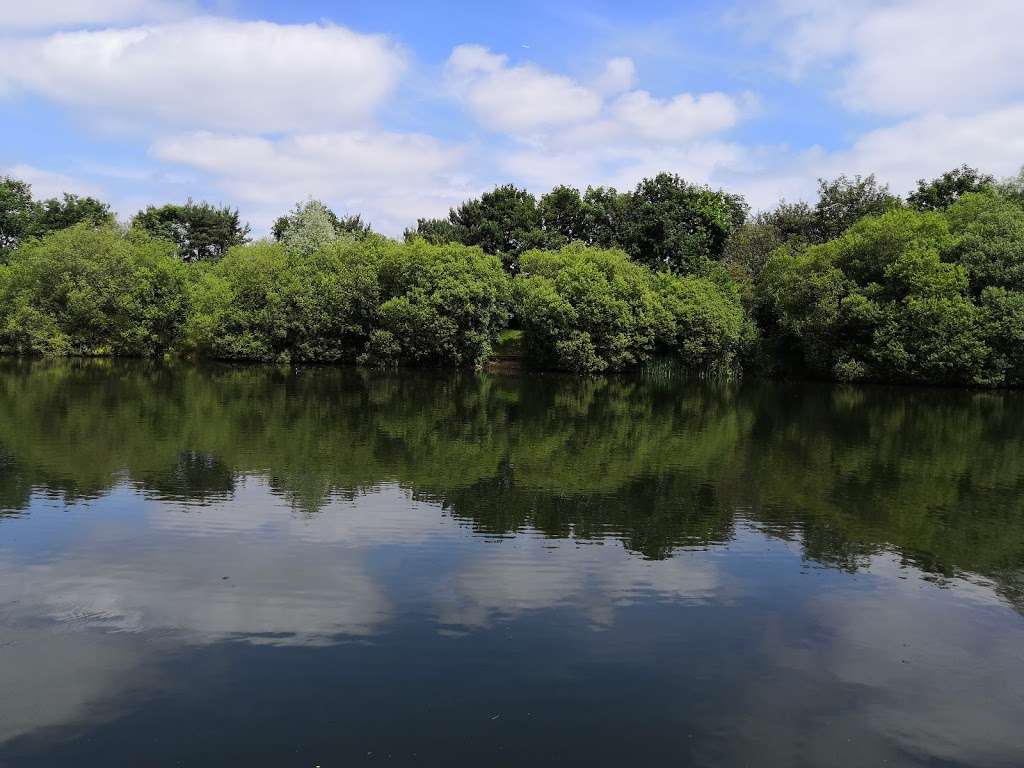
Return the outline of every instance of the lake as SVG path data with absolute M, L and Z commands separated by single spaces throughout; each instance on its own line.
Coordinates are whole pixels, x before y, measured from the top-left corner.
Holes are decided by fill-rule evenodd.
M 0 764 L 7 766 L 341 766 L 378 762 L 397 765 L 1018 766 L 1024 762 L 1024 393 L 682 379 L 668 371 L 608 378 L 310 368 L 191 366 L 116 361 L 26 362 L 0 362 Z

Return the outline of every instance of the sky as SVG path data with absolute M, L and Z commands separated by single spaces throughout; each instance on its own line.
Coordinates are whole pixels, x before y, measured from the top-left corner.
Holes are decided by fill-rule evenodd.
M 963 162 L 1006 177 L 1024 165 L 1024 3 L 1019 0 L 769 0 L 600 2 L 333 2 L 323 0 L 0 0 L 0 172 L 28 180 L 39 198 L 67 192 L 100 196 L 124 219 L 146 205 L 195 199 L 236 206 L 258 235 L 297 202 L 317 197 L 342 214 L 360 213 L 379 231 L 396 236 L 419 217 L 444 216 L 450 207 L 504 182 L 541 194 L 557 184 L 629 187 L 661 170 L 745 195 L 756 211 L 783 199 L 813 199 L 818 177 L 874 173 L 898 193 Z

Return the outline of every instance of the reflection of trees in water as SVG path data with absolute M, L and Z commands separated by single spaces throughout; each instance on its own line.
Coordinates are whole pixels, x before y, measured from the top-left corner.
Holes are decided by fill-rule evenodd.
M 1024 398 L 1016 393 L 681 381 L 671 376 L 585 378 L 554 376 L 505 377 L 443 372 L 371 372 L 348 368 L 172 367 L 121 360 L 28 364 L 8 361 L 0 371 L 0 504 L 4 510 L 26 509 L 33 487 L 74 501 L 103 494 L 125 477 L 158 498 L 212 502 L 234 494 L 239 475 L 259 474 L 298 510 L 313 515 L 332 497 L 351 497 L 383 483 L 398 483 L 415 497 L 436 502 L 480 531 L 499 534 L 531 527 L 549 536 L 619 537 L 628 548 L 651 558 L 668 557 L 674 549 L 730 541 L 737 513 L 774 534 L 799 540 L 807 557 L 837 567 L 856 570 L 870 556 L 890 547 L 919 568 L 946 576 L 965 569 L 999 579 L 1005 590 L 1017 596 L 1024 554 Z
M 236 476 L 234 470 L 213 454 L 183 449 L 178 455 L 177 462 L 165 472 L 160 472 L 146 477 L 139 482 L 143 489 L 161 499 L 167 500 L 209 502 L 230 498 L 234 492 Z
M 619 537 L 627 548 L 651 559 L 662 559 L 670 556 L 674 550 L 685 547 L 696 548 L 728 542 L 733 537 L 733 513 L 718 499 L 716 490 L 708 485 L 696 485 L 676 473 L 627 479 L 622 487 L 610 492 L 589 494 L 577 491 L 566 493 L 528 486 L 520 487 L 511 475 L 499 476 L 456 489 L 441 499 L 456 518 L 466 521 L 478 532 L 499 534 L 533 528 L 550 537 L 574 537 L 580 539 L 598 539 L 610 536 Z

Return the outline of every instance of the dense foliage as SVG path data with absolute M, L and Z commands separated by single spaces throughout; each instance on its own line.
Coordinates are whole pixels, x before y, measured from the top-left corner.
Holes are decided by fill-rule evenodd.
M 173 257 L 173 246 L 139 232 L 123 233 L 111 227 L 94 227 L 85 222 L 26 243 L 12 254 L 8 264 L 0 267 L 0 352 L 18 354 L 100 354 L 150 356 L 169 350 L 176 342 L 178 330 L 185 315 L 187 269 Z
M 938 577 L 966 572 L 983 575 L 1019 606 L 1024 606 L 1024 521 L 1020 490 L 1024 485 L 1024 399 L 1011 393 L 736 383 L 723 379 L 699 386 L 662 372 L 630 377 L 488 376 L 465 372 L 372 372 L 348 367 L 186 366 L 123 360 L 52 361 L 34 364 L 0 360 L 0 509 L 23 510 L 40 491 L 73 501 L 93 497 L 127 481 L 148 495 L 171 500 L 226 499 L 237 494 L 247 478 L 260 477 L 301 515 L 314 515 L 332 501 L 385 485 L 398 486 L 413 498 L 438 504 L 476 531 L 499 535 L 531 528 L 551 537 L 614 537 L 644 558 L 667 558 L 682 549 L 733 540 L 750 523 L 789 541 L 810 560 L 853 571 L 865 566 L 873 555 L 893 552 Z
M 967 193 L 943 212 L 899 208 L 858 221 L 839 238 L 803 249 L 779 248 L 758 277 L 755 309 L 771 353 L 769 357 L 788 370 L 848 380 L 859 379 L 957 384 L 1020 384 L 1022 371 L 1021 337 L 1024 302 L 1024 209 L 991 193 Z
M 238 211 L 225 206 L 221 208 L 204 202 L 198 203 L 188 200 L 184 205 L 169 204 L 159 207 L 150 206 L 136 214 L 132 221 L 132 226 L 146 231 L 152 235 L 175 243 L 179 257 L 186 262 L 191 262 L 220 259 L 231 247 L 247 242 L 251 227 L 241 224 Z
M 665 173 L 641 181 L 633 192 L 620 193 L 612 188 L 588 188 L 584 194 L 571 187 L 559 186 L 537 200 L 531 193 L 507 184 L 451 210 L 448 219 L 421 219 L 407 237 L 420 236 L 432 242 L 458 242 L 480 246 L 485 252 L 499 255 L 513 273 L 519 269 L 519 258 L 527 249 L 558 248 L 574 241 L 607 248 L 621 248 L 633 259 L 652 268 L 687 274 L 700 270 L 706 261 L 720 258 L 729 233 L 746 219 L 747 208 L 741 197 L 689 183 L 675 175 Z
M 628 259 L 622 251 L 593 249 L 577 244 L 558 251 L 529 251 L 521 259 L 521 274 L 514 283 L 516 314 L 523 326 L 526 351 L 530 359 L 539 366 L 585 371 L 616 370 L 635 366 L 651 359 L 658 351 L 679 357 L 688 365 L 698 368 L 730 362 L 738 347 L 743 327 L 743 310 L 737 293 L 731 286 L 700 277 L 655 273 Z
M 737 364 L 789 376 L 981 386 L 1024 385 L 1024 175 L 1001 181 L 964 165 L 917 185 L 904 202 L 871 175 L 820 180 L 816 202 L 783 202 L 750 218 L 744 199 L 664 173 L 641 181 L 633 191 L 559 186 L 539 198 L 512 185 L 501 186 L 452 210 L 446 219 L 420 220 L 402 244 L 375 234 L 359 215 L 340 217 L 319 200 L 302 202 L 273 224 L 273 239 L 251 243 L 236 210 L 195 203 L 146 208 L 119 230 L 106 204 L 88 197 L 34 201 L 28 185 L 7 177 L 0 184 L 0 351 L 21 354 L 194 355 L 234 360 L 348 361 L 367 364 L 478 365 L 486 361 L 503 332 L 510 334 L 499 355 L 505 361 L 520 354 L 533 366 L 591 372 L 632 368 L 664 356 L 700 370 Z
M 348 236 L 357 238 L 365 236 L 371 232 L 371 228 L 358 214 L 344 217 L 339 217 L 321 201 L 309 199 L 306 203 L 296 204 L 292 211 L 276 220 L 271 230 L 274 240 L 282 242 L 290 249 L 307 255 L 340 238 Z
M 376 236 L 359 241 L 338 240 L 310 255 L 287 250 L 282 244 L 263 243 L 232 249 L 225 258 L 199 273 L 191 293 L 192 312 L 184 330 L 187 347 L 203 355 L 236 360 L 357 361 L 378 364 L 472 365 L 483 361 L 507 319 L 509 280 L 498 260 L 473 248 L 452 244 L 436 246 L 420 241 L 402 245 Z
M 96 226 L 114 223 L 114 218 L 108 205 L 91 197 L 81 197 L 71 194 L 65 194 L 60 198 L 37 200 L 33 198 L 30 185 L 26 182 L 3 176 L 0 180 L 0 261 L 4 260 L 7 254 L 27 238 L 38 237 L 84 222 Z

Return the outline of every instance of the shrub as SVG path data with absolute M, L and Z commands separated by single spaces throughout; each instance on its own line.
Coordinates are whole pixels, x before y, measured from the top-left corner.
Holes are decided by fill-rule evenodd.
M 977 297 L 989 285 L 1020 291 L 1024 290 L 1024 208 L 1013 201 L 992 193 L 967 193 L 946 211 L 953 238 L 950 247 L 946 249 L 946 258 L 962 264 L 968 272 L 972 290 Z
M 221 262 L 204 270 L 193 283 L 192 313 L 186 331 L 187 344 L 198 353 L 225 359 L 323 361 L 356 360 L 379 365 L 419 363 L 460 365 L 481 363 L 508 318 L 508 279 L 497 258 L 484 255 L 479 249 L 458 245 L 435 246 L 419 240 L 403 245 L 372 235 L 358 241 L 339 240 L 309 256 L 270 242 L 233 249 Z
M 984 339 L 980 313 L 969 297 L 967 273 L 961 265 L 942 262 L 939 254 L 953 242 L 943 215 L 895 208 L 879 216 L 862 219 L 839 238 L 801 250 L 781 249 L 770 259 L 756 284 L 756 312 L 775 354 L 792 372 L 807 372 L 827 378 L 982 384 L 1000 377 L 990 366 L 991 352 Z
M 97 227 L 84 223 L 25 243 L 10 255 L 8 263 L 0 272 L 0 351 L 7 353 L 55 355 L 63 354 L 152 356 L 172 348 L 187 310 L 186 267 L 174 258 L 174 246 L 136 231 L 125 234 L 110 226 Z
M 518 319 L 522 325 L 527 358 L 533 365 L 589 372 L 629 368 L 650 360 L 658 351 L 681 357 L 688 365 L 701 366 L 731 361 L 740 338 L 744 318 L 737 293 L 708 279 L 658 274 L 628 259 L 622 251 L 591 248 L 576 243 L 557 252 L 531 251 L 521 257 L 522 273 L 514 282 L 514 302 Z
M 424 363 L 429 364 L 479 364 L 487 357 L 509 318 L 510 283 L 499 258 L 485 254 L 478 248 L 452 244 L 431 245 L 420 238 L 406 244 L 386 243 L 379 264 L 380 306 L 378 310 L 378 332 L 363 356 L 362 360 L 386 364 Z

